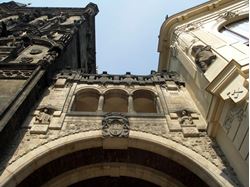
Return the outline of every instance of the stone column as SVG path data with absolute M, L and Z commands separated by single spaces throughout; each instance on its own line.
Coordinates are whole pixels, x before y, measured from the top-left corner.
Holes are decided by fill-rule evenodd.
M 163 108 L 162 110 L 160 99 L 158 95 L 156 96 L 156 100 L 157 112 L 159 113 L 163 113 Z
M 134 113 L 135 111 L 134 112 L 133 99 L 133 95 L 129 95 L 128 100 L 128 112 L 130 113 Z
M 97 111 L 103 111 L 104 97 L 102 93 L 99 98 L 98 105 L 98 107 Z

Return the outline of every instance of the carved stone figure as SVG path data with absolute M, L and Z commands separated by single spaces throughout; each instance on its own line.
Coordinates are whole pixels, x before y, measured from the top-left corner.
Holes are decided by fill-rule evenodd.
M 46 65 L 46 63 L 51 64 L 53 62 L 58 55 L 59 54 L 55 51 L 51 51 L 43 58 L 43 62 L 44 60 Z
M 231 19 L 237 16 L 238 14 L 235 12 L 229 11 L 227 11 L 225 12 L 221 14 L 220 13 L 220 17 L 221 17 L 227 20 Z
M 232 124 L 234 120 L 237 120 L 238 123 L 240 123 L 246 115 L 245 116 L 245 112 L 243 108 L 244 107 L 235 107 L 237 108 L 233 108 L 229 111 L 228 112 L 224 123 L 223 126 L 226 130 L 227 131 L 229 131 L 231 128 Z
M 36 55 L 42 53 L 42 50 L 40 49 L 34 48 L 36 49 L 32 49 L 30 52 L 31 55 Z
M 186 110 L 183 110 L 181 113 L 179 120 L 180 124 L 183 126 L 194 126 L 194 124 L 192 118 L 188 113 Z
M 21 61 L 20 63 L 27 64 L 31 63 L 33 60 L 33 58 L 31 57 L 23 57 L 22 56 Z
M 44 108 L 44 109 L 40 111 L 38 115 L 36 115 L 35 120 L 36 123 L 47 124 L 49 124 L 51 120 L 51 115 L 49 113 L 47 108 Z
M 102 133 L 104 137 L 110 136 L 111 137 L 128 137 L 129 135 L 129 122 L 127 118 L 123 115 L 119 113 L 107 113 L 102 122 Z
M 196 45 L 192 47 L 192 54 L 195 58 L 195 62 L 201 69 L 204 72 L 208 69 L 209 65 L 216 59 L 216 55 L 212 53 L 211 46 Z

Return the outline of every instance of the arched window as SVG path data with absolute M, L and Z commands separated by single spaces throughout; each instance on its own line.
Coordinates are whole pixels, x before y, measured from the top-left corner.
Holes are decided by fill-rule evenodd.
M 156 100 L 155 94 L 153 92 L 146 90 L 138 90 L 133 93 L 133 103 L 135 112 L 140 113 L 157 113 Z
M 241 42 L 249 46 L 249 19 L 247 18 L 240 20 L 223 26 L 220 31 L 220 32 L 229 37 L 232 38 L 236 39 L 236 40 Z
M 98 91 L 93 89 L 87 89 L 83 90 L 78 94 L 76 96 L 73 103 L 72 108 L 71 110 L 74 111 L 93 112 L 97 111 L 98 106 L 99 96 L 100 95 Z
M 103 111 L 106 112 L 128 112 L 128 96 L 126 92 L 122 90 L 116 89 L 112 90 L 110 90 L 105 93 L 104 98 L 104 102 Z

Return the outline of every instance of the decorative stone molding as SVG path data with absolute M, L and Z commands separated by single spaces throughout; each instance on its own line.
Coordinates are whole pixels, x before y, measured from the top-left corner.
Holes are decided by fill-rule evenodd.
M 166 83 L 160 86 L 162 87 L 169 91 L 178 91 L 180 86 L 181 85 L 177 85 L 175 82 L 171 81 L 166 81 Z
M 227 20 L 231 19 L 239 15 L 235 12 L 231 11 L 227 11 L 225 12 L 220 14 L 219 17 L 223 18 Z
M 158 119 L 150 118 L 152 119 L 147 118 L 147 119 L 136 120 L 131 120 L 130 123 L 130 128 L 131 130 L 144 132 L 156 135 L 161 136 L 167 133 L 166 124 L 166 120 L 164 119 Z
M 191 23 L 185 24 L 176 28 L 175 31 L 176 32 L 182 33 L 183 32 L 187 32 L 187 33 L 191 31 L 193 31 L 200 28 L 201 26 L 202 28 L 202 24 L 200 21 L 196 21 Z
M 0 70 L 0 79 L 26 79 L 30 77 L 33 71 L 31 70 L 16 70 L 10 69 L 12 70 Z
M 107 113 L 102 121 L 102 133 L 103 137 L 128 137 L 129 135 L 130 125 L 129 127 L 129 122 L 126 116 L 123 115 L 119 113 Z
M 37 62 L 37 58 L 40 58 L 42 51 L 38 49 L 31 51 L 28 55 L 16 60 L 16 57 L 23 51 L 30 46 L 36 43 L 39 45 L 49 47 L 61 46 L 63 49 L 67 47 L 69 43 L 78 31 L 83 22 L 86 22 L 85 26 L 88 34 L 83 38 L 86 39 L 87 51 L 86 55 L 87 57 L 88 66 L 82 64 L 81 68 L 86 72 L 96 72 L 95 65 L 95 48 L 93 44 L 95 40 L 93 26 L 93 17 L 96 16 L 99 11 L 97 5 L 90 3 L 84 8 L 57 8 L 52 10 L 47 8 L 20 7 L 18 4 L 9 10 L 3 2 L 0 5 L 1 14 L 0 22 L 0 39 L 1 46 L 4 46 L 4 53 L 0 55 L 0 63 L 7 63 L 12 62 L 24 64 L 34 64 Z M 50 64 L 55 61 L 60 54 L 54 51 L 49 51 L 47 55 L 40 59 L 38 65 L 41 65 L 46 68 Z
M 132 88 L 136 85 L 164 85 L 167 81 L 174 82 L 178 87 L 183 86 L 185 87 L 185 83 L 177 73 L 173 72 L 167 72 L 157 73 L 155 72 L 149 75 L 142 76 L 140 75 L 113 75 L 105 73 L 106 74 L 86 74 L 79 71 L 68 70 L 64 70 L 59 73 L 59 74 L 55 75 L 54 80 L 56 80 L 60 78 L 64 78 L 68 80 L 68 82 L 76 82 L 82 84 L 97 84 L 101 86 L 106 87 L 107 84 L 120 85 L 124 85 L 128 88 Z

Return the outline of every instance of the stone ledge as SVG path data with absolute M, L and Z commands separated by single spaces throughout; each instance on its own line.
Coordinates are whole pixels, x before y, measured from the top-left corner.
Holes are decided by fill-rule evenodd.
M 36 124 L 32 126 L 30 132 L 32 134 L 46 134 L 48 130 L 49 126 L 50 125 L 43 125 L 45 124 L 41 125 Z

